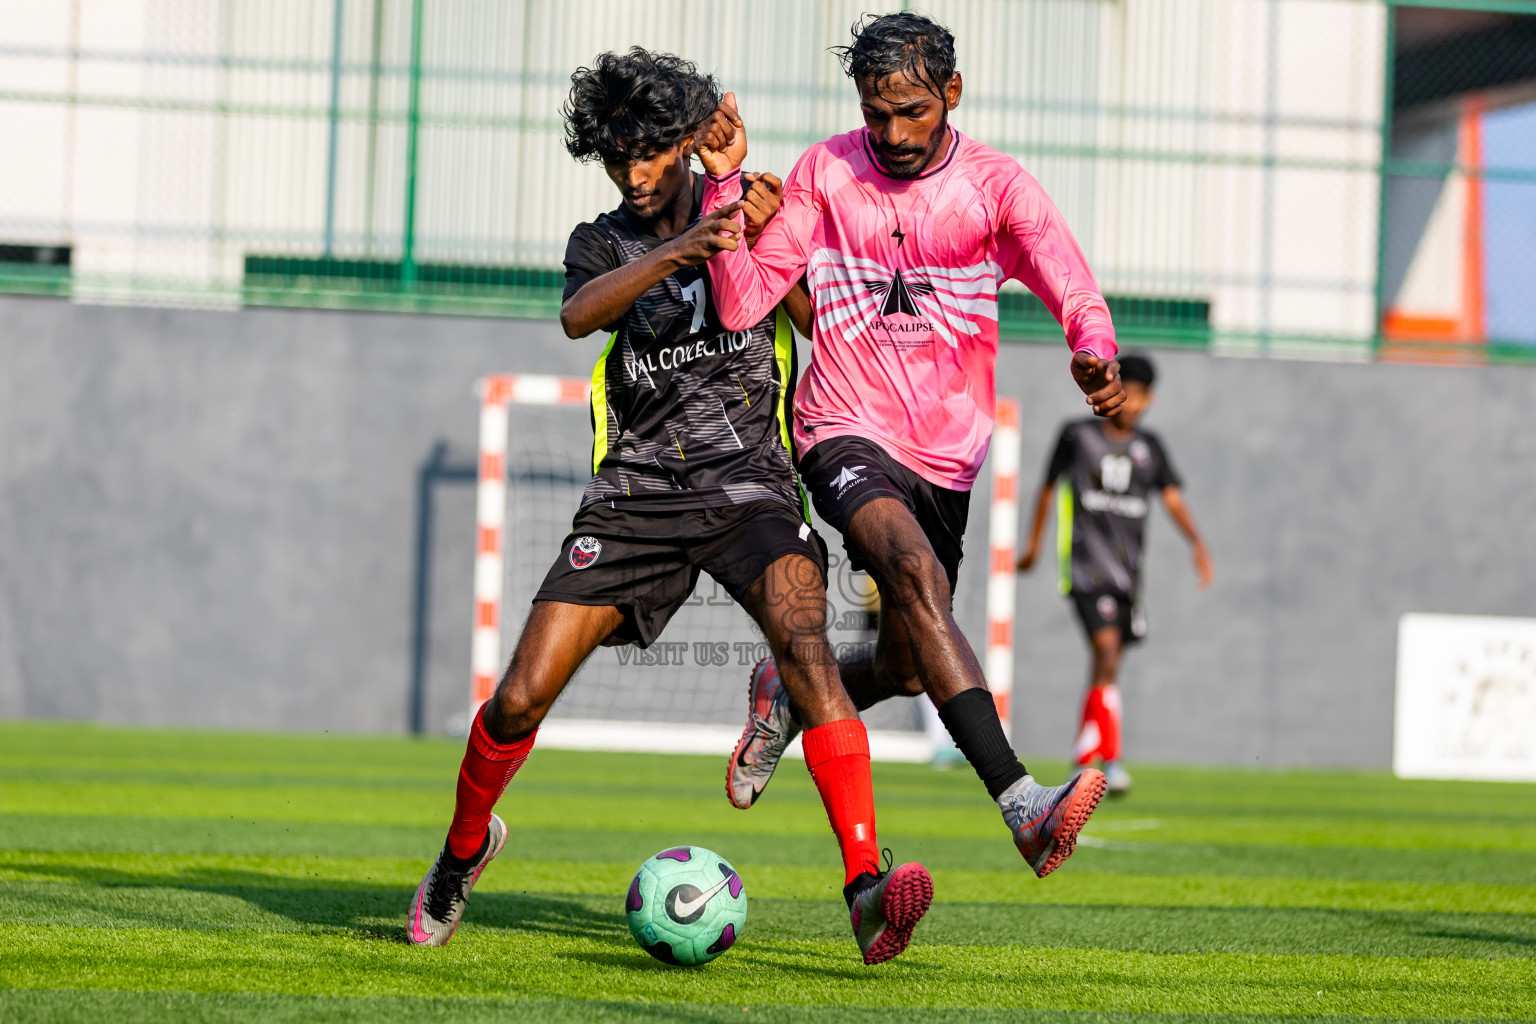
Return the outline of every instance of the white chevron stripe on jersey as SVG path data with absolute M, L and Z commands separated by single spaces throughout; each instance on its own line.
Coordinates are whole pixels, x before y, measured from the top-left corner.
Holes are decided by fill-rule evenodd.
M 855 256 L 846 256 L 835 249 L 823 248 L 814 252 L 807 266 L 814 307 L 818 310 L 817 324 L 826 332 L 836 328 L 843 339 L 849 341 L 875 323 L 880 317 L 897 272 L 876 261 Z M 989 260 L 961 268 L 923 267 L 901 268 L 907 298 L 920 314 L 934 324 L 935 333 L 951 347 L 958 347 L 958 336 L 974 337 L 982 331 L 974 317 L 997 319 L 997 284 L 1001 269 Z

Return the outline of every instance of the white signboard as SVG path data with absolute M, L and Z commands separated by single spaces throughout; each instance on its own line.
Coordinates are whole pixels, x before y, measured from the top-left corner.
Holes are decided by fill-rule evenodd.
M 1399 777 L 1518 781 L 1536 781 L 1536 619 L 1446 615 L 1408 614 L 1399 623 L 1393 767 Z

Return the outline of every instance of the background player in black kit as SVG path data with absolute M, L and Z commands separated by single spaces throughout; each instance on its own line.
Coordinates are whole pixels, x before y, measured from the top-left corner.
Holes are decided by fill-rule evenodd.
M 851 925 L 866 964 L 888 960 L 903 951 L 932 897 L 932 881 L 919 863 L 880 871 L 867 734 L 842 684 L 826 635 L 825 546 L 810 525 L 789 449 L 790 394 L 795 383 L 795 351 L 788 314 L 780 307 L 746 330 L 727 331 L 719 324 L 702 264 L 716 251 L 736 248 L 745 233 L 731 218 L 745 207 L 758 230 L 779 204 L 768 179 L 744 183 L 744 199 L 701 219 L 702 178 L 690 169 L 694 132 L 722 100 L 713 79 L 677 57 L 636 48 L 625 54 L 606 53 L 574 74 L 565 114 L 568 150 L 577 160 L 598 159 L 624 199 L 618 208 L 574 229 L 568 245 L 561 324 L 572 340 L 602 330 L 610 335 L 592 374 L 593 474 L 567 536 L 533 603 L 507 672 L 472 724 L 447 841 L 410 903 L 409 934 L 414 945 L 443 946 L 458 927 L 470 889 L 507 840 L 507 826 L 491 810 L 533 746 L 539 724 L 580 665 L 598 645 L 651 644 L 692 592 L 701 571 L 709 573 L 756 620 L 806 721 L 804 754 L 842 853 Z
M 1109 793 L 1124 795 L 1132 779 L 1121 762 L 1121 701 L 1116 681 L 1123 648 L 1144 638 L 1147 626 L 1140 600 L 1140 577 L 1145 525 L 1151 493 L 1160 493 L 1171 518 L 1189 542 L 1201 587 L 1210 585 L 1214 565 L 1186 505 L 1177 474 L 1159 437 L 1136 424 L 1152 403 L 1155 370 L 1147 356 L 1131 353 L 1118 357 L 1127 400 L 1107 419 L 1084 419 L 1066 424 L 1061 430 L 1038 496 L 1027 547 L 1017 565 L 1024 572 L 1035 565 L 1044 524 L 1058 481 L 1062 489 L 1057 501 L 1061 591 L 1069 595 L 1088 638 L 1092 655 L 1091 676 L 1073 756 L 1081 767 L 1102 761 Z

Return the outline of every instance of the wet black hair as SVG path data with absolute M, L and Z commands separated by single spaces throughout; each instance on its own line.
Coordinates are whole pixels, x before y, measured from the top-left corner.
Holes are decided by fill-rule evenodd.
M 567 151 L 579 161 L 600 160 L 605 163 L 624 163 L 632 159 L 642 159 L 681 142 L 709 117 L 721 100 L 721 92 L 713 76 L 699 73 L 696 65 L 672 54 L 654 53 L 637 46 L 622 54 L 606 52 L 599 55 L 591 68 L 581 67 L 571 75 L 571 92 L 561 110 L 565 125 Z
M 1153 386 L 1155 380 L 1156 372 L 1153 364 L 1149 358 L 1143 354 L 1136 352 L 1128 352 L 1117 356 L 1120 364 L 1120 375 L 1123 381 L 1130 382 L 1138 382 L 1149 388 Z
M 905 72 L 912 80 L 925 84 L 940 99 L 956 67 L 953 35 L 947 28 L 920 14 L 905 11 L 879 16 L 864 14 L 851 27 L 853 40 L 850 45 L 831 48 L 841 61 L 847 76 L 855 80 L 871 80 L 878 82 L 894 74 Z

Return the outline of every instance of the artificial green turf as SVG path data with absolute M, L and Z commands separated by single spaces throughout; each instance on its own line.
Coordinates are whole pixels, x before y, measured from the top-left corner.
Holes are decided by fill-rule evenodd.
M 481 881 L 462 932 L 443 950 L 412 949 L 405 941 L 404 905 L 442 840 L 461 745 L 450 741 L 263 735 L 0 722 L 0 918 L 0 1020 L 644 1020 L 1172 1022 L 1342 1015 L 1379 1019 L 1536 1018 L 1536 786 L 1405 782 L 1377 773 L 1140 769 L 1133 797 L 1100 809 L 1072 861 L 1043 882 L 1028 874 L 978 783 L 968 772 L 876 765 L 881 838 L 902 859 L 923 859 L 935 874 L 936 903 L 906 956 L 877 968 L 864 968 L 848 935 L 835 846 L 803 767 L 793 762 L 752 812 L 733 811 L 723 798 L 721 759 L 536 751 L 502 803 L 513 839 Z M 629 875 L 643 857 L 678 842 L 710 846 L 732 861 L 745 879 L 751 909 L 742 940 L 721 960 L 695 971 L 660 966 L 630 941 L 619 909 Z

